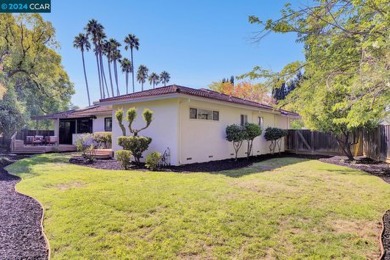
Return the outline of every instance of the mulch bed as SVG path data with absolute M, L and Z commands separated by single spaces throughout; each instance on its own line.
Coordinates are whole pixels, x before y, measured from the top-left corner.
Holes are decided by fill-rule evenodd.
M 15 192 L 15 186 L 20 180 L 20 178 L 9 174 L 3 167 L 12 162 L 25 156 L 4 155 L 0 154 L 1 161 L 0 164 L 0 248 L 0 259 L 48 259 L 48 249 L 41 228 L 41 223 L 42 209 L 37 201 L 31 198 Z
M 168 166 L 162 167 L 158 169 L 159 171 L 176 172 L 217 172 L 221 171 L 237 169 L 249 166 L 254 163 L 260 162 L 266 160 L 274 158 L 291 157 L 297 157 L 311 159 L 316 159 L 323 158 L 323 156 L 319 156 L 313 155 L 314 156 L 307 155 L 303 156 L 299 155 L 294 155 L 287 153 L 282 153 L 280 154 L 268 154 L 250 157 L 251 158 L 238 158 L 236 162 L 234 159 L 229 159 L 217 161 L 212 161 L 203 163 L 199 163 L 189 164 L 177 166 Z M 121 164 L 114 159 L 106 159 L 96 160 L 91 163 L 86 163 L 82 157 L 78 157 L 74 156 L 68 161 L 71 163 L 99 169 L 122 170 Z M 137 166 L 133 165 L 130 170 L 147 170 L 143 164 Z

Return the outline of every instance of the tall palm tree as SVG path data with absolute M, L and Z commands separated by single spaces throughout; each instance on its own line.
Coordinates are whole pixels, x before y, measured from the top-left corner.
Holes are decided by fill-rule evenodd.
M 111 46 L 111 59 L 114 65 L 114 72 L 115 80 L 117 91 L 117 95 L 120 95 L 119 86 L 118 76 L 117 67 L 117 62 L 122 56 L 120 52 L 119 48 L 121 45 L 119 42 L 114 39 L 111 38 L 109 41 Z
M 161 83 L 165 84 L 164 85 L 165 87 L 168 82 L 169 82 L 170 78 L 170 74 L 168 72 L 164 71 L 162 73 L 161 71 L 160 78 Z
M 89 20 L 85 28 L 87 37 L 91 37 L 92 42 L 94 46 L 94 51 L 96 59 L 97 68 L 98 72 L 99 85 L 100 91 L 100 97 L 102 98 L 104 97 L 103 93 L 104 89 L 102 85 L 102 80 L 100 70 L 99 56 L 98 37 L 98 32 L 99 32 L 105 29 L 104 28 L 97 20 L 93 19 Z
M 146 66 L 142 65 L 140 65 L 137 72 L 137 80 L 140 84 L 141 83 L 142 88 L 142 92 L 144 90 L 143 86 L 146 81 L 146 80 L 148 77 L 148 68 Z
M 129 60 L 126 58 L 125 58 L 121 60 L 120 65 L 121 63 L 122 72 L 126 73 L 126 94 L 128 94 L 128 74 L 132 72 L 132 66 L 130 60 Z
M 85 62 L 84 55 L 84 50 L 89 51 L 91 47 L 90 41 L 89 43 L 88 38 L 85 34 L 80 33 L 79 35 L 75 37 L 73 44 L 74 47 L 80 49 L 81 51 L 82 56 L 83 68 L 86 86 L 88 101 L 89 106 L 91 105 L 90 98 L 89 88 L 88 83 L 86 72 Z
M 103 30 L 97 33 L 98 41 L 98 49 L 97 49 L 99 57 L 100 65 L 100 70 L 102 79 L 103 91 L 105 86 L 107 93 L 108 98 L 110 95 L 104 69 L 103 60 L 103 51 L 104 47 L 103 47 L 106 41 L 105 42 L 106 35 Z M 104 92 L 103 93 L 104 95 Z
M 113 49 L 111 44 L 110 41 L 105 41 L 103 44 L 103 54 L 106 56 L 107 60 L 107 64 L 109 72 L 109 76 L 110 82 L 111 92 L 112 96 L 114 96 L 114 92 L 113 85 L 111 69 L 112 55 L 112 49 Z
M 125 50 L 128 50 L 130 47 L 131 55 L 132 75 L 132 81 L 133 93 L 135 92 L 134 81 L 134 68 L 133 53 L 133 49 L 139 50 L 139 40 L 134 34 L 130 34 L 124 39 L 125 45 L 126 43 Z
M 152 84 L 154 90 L 155 86 L 159 83 L 159 76 L 158 74 L 153 72 L 153 73 L 150 74 L 148 79 L 151 86 Z

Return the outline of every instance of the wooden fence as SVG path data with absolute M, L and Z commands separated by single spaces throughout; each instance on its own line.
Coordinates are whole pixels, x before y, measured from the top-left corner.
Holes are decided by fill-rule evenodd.
M 286 138 L 286 142 L 285 146 L 287 151 L 292 153 L 301 154 L 333 155 L 343 155 L 342 150 L 340 149 L 335 136 L 333 134 L 315 131 L 305 130 L 288 130 L 288 134 Z M 354 156 L 358 156 L 363 155 L 363 137 L 362 133 L 358 133 L 356 136 L 358 143 L 352 146 L 352 151 Z
M 363 151 L 364 149 L 364 155 L 378 161 L 385 161 L 390 162 L 390 125 L 382 125 L 372 130 L 366 130 L 363 132 L 364 138 Z

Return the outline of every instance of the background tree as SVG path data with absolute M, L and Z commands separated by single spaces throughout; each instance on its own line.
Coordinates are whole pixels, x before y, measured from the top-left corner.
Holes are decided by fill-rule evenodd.
M 83 70 L 85 79 L 87 94 L 89 107 L 91 105 L 89 89 L 86 71 L 84 55 L 84 50 L 89 51 L 89 50 L 91 46 L 87 36 L 84 34 L 80 33 L 79 35 L 75 37 L 74 42 L 74 47 L 80 49 L 82 56 Z
M 134 34 L 130 34 L 124 39 L 125 45 L 126 43 L 125 50 L 126 50 L 130 49 L 131 53 L 131 57 L 132 73 L 132 81 L 133 93 L 135 92 L 134 79 L 134 68 L 133 53 L 133 49 L 138 50 L 139 48 L 139 40 Z
M 102 47 L 103 49 L 103 54 L 106 56 L 107 60 L 107 68 L 108 66 L 110 84 L 112 96 L 114 96 L 114 91 L 112 77 L 111 65 L 112 61 L 112 57 L 113 47 L 114 47 L 110 42 L 110 41 L 114 39 L 111 39 L 108 41 L 106 41 L 104 42 Z
M 162 72 L 161 72 L 160 76 L 160 80 L 162 84 L 164 84 L 165 87 L 168 82 L 169 82 L 170 78 L 170 74 L 168 72 L 164 71 Z
M 8 139 L 17 131 L 24 126 L 26 120 L 26 116 L 24 112 L 24 108 L 17 99 L 16 94 L 13 88 L 9 88 L 0 101 L 0 131 L 3 135 L 3 143 L 4 139 Z
M 128 74 L 132 72 L 132 66 L 130 60 L 129 60 L 126 58 L 125 58 L 121 60 L 120 65 L 121 63 L 122 72 L 126 73 L 125 74 L 126 82 L 126 94 L 128 94 Z
M 268 94 L 268 88 L 263 84 L 257 83 L 259 84 L 255 84 L 248 82 L 241 82 L 235 85 L 228 81 L 229 82 L 219 82 L 214 82 L 208 86 L 210 89 L 224 94 L 253 101 L 261 103 L 270 104 L 272 103 L 272 98 Z
M 73 85 L 70 80 L 61 63 L 61 56 L 55 51 L 59 46 L 55 39 L 55 31 L 50 22 L 44 21 L 42 17 L 38 14 L 23 14 L 17 15 L 5 14 L 1 14 L 0 31 L 0 85 L 2 85 L 3 92 L 14 91 L 17 103 L 25 112 L 26 124 L 31 125 L 30 116 L 56 112 L 65 110 L 69 108 L 71 95 L 74 93 Z M 17 124 L 17 129 L 21 126 Z
M 94 46 L 94 50 L 96 61 L 97 68 L 98 72 L 99 87 L 100 93 L 100 98 L 104 98 L 105 95 L 103 95 L 104 91 L 101 74 L 100 70 L 99 53 L 99 48 L 100 50 L 99 43 L 99 36 L 100 32 L 105 28 L 97 21 L 98 20 L 92 19 L 90 20 L 89 20 L 85 28 L 88 37 L 91 37 L 91 40 Z
M 145 66 L 144 65 L 140 65 L 137 72 L 137 80 L 141 85 L 142 92 L 144 90 L 143 86 L 146 81 L 148 77 L 148 68 Z
M 159 75 L 153 72 L 153 73 L 150 74 L 148 78 L 150 84 L 154 89 L 155 87 L 160 81 Z
M 292 8 L 290 4 L 284 8 L 280 19 L 263 22 L 257 17 L 250 17 L 250 23 L 259 24 L 262 28 L 260 39 L 270 31 L 281 33 L 297 32 L 299 41 L 305 44 L 305 61 L 288 64 L 280 72 L 274 73 L 264 70 L 260 67 L 255 67 L 253 71 L 245 75 L 254 78 L 265 77 L 271 85 L 275 86 L 287 81 L 301 69 L 304 68 L 304 78 L 299 87 L 294 90 L 281 105 L 298 112 L 302 117 L 306 127 L 317 130 L 331 132 L 336 135 L 340 147 L 350 160 L 354 158 L 350 148 L 354 142 L 353 133 L 360 128 L 374 126 L 387 115 L 386 108 L 390 103 L 390 20 L 387 16 L 390 12 L 390 6 L 386 0 L 367 0 L 359 1 L 337 0 L 315 0 L 311 5 L 304 8 Z

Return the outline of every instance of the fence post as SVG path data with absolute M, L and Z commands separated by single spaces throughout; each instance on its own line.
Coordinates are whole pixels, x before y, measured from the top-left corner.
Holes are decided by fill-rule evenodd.
M 294 142 L 295 154 L 299 153 L 298 152 L 298 133 L 296 133 L 300 130 L 295 130 L 294 133 Z
M 314 154 L 314 133 L 315 132 L 311 131 L 311 153 Z

